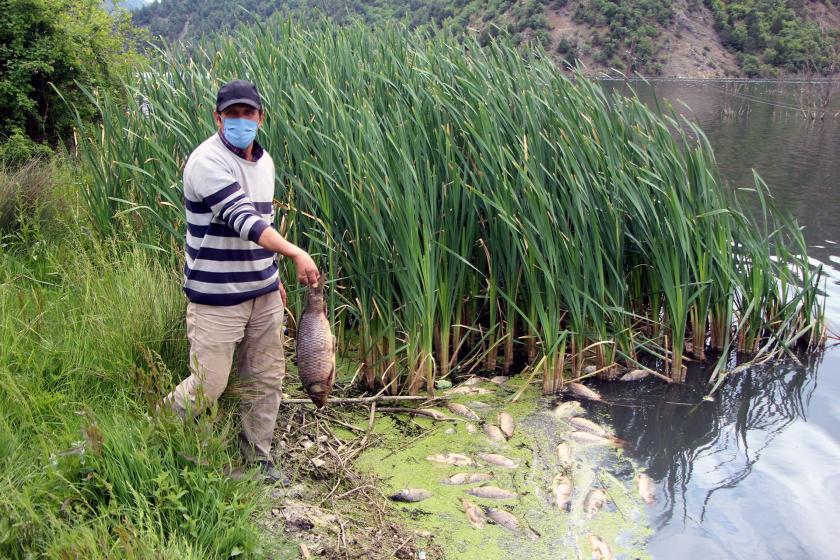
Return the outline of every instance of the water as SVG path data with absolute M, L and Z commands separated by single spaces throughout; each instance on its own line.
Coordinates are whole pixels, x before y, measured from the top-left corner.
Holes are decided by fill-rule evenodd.
M 654 380 L 631 385 L 605 383 L 599 387 L 613 406 L 598 405 L 593 412 L 609 418 L 618 436 L 630 442 L 627 453 L 657 481 L 660 499 L 647 511 L 654 531 L 647 548 L 654 558 L 733 558 L 772 559 L 837 557 L 840 483 L 840 352 L 831 349 L 800 364 L 790 362 L 752 369 L 729 380 L 710 402 L 705 400 L 707 372 L 692 367 L 686 386 L 668 386 Z M 840 89 L 836 90 L 823 120 L 807 118 L 791 107 L 807 101 L 808 93 L 820 94 L 822 89 L 800 84 L 738 84 L 715 82 L 661 82 L 634 86 L 644 100 L 652 100 L 652 89 L 684 116 L 700 123 L 714 148 L 723 175 L 732 188 L 752 186 L 752 168 L 763 177 L 779 205 L 796 216 L 803 228 L 815 264 L 825 266 L 828 327 L 836 332 L 840 326 L 840 196 L 836 192 L 840 175 L 840 114 Z

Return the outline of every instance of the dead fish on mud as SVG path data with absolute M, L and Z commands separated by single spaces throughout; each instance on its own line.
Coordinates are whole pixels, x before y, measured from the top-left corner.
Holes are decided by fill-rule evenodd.
M 505 435 L 500 428 L 494 425 L 490 424 L 484 424 L 484 430 L 485 434 L 492 440 L 500 442 L 506 441 Z
M 506 511 L 493 508 L 487 508 L 487 517 L 494 523 L 512 532 L 520 533 L 532 540 L 537 540 L 538 536 L 534 531 L 529 528 L 525 528 L 524 530 L 520 530 L 519 521 L 515 516 Z
M 476 462 L 468 456 L 456 453 L 448 453 L 444 454 L 431 455 L 426 457 L 428 461 L 459 466 L 477 466 Z
M 494 475 L 491 473 L 456 473 L 447 478 L 441 480 L 441 483 L 449 485 L 455 485 L 470 484 L 480 482 L 485 482 L 493 479 Z
M 479 401 L 470 401 L 469 404 L 472 408 L 477 409 L 488 409 L 492 408 L 492 405 Z
M 567 443 L 564 442 L 557 445 L 556 451 L 559 463 L 561 467 L 565 469 L 569 469 L 573 466 L 571 446 Z
M 480 377 L 470 377 L 464 381 L 459 385 L 464 386 L 474 386 L 478 385 L 484 381 L 485 380 Z
M 480 529 L 484 527 L 487 520 L 487 516 L 481 508 L 467 500 L 462 498 L 461 503 L 468 520 L 473 527 Z
M 596 515 L 607 501 L 608 497 L 605 491 L 599 488 L 596 488 L 589 491 L 585 498 L 583 507 L 586 517 L 590 519 Z
M 558 418 L 566 418 L 583 414 L 585 411 L 582 406 L 578 401 L 567 401 L 556 406 L 552 412 L 553 415 Z
M 461 385 L 452 389 L 450 389 L 444 392 L 445 395 L 461 394 L 478 395 L 492 394 L 494 391 L 482 387 L 468 386 Z
M 507 490 L 494 486 L 479 486 L 467 490 L 468 494 L 481 498 L 502 500 L 516 498 L 516 494 Z
M 655 484 L 649 476 L 643 473 L 639 473 L 636 477 L 636 480 L 639 493 L 643 500 L 648 504 L 652 504 L 655 502 L 656 490 Z
M 512 460 L 502 455 L 496 454 L 486 453 L 482 453 L 477 456 L 482 460 L 494 465 L 506 468 L 516 468 L 520 465 Z
M 601 401 L 603 400 L 600 394 L 596 391 L 580 383 L 574 382 L 570 382 L 566 384 L 567 390 L 578 397 L 594 401 Z
M 650 375 L 650 371 L 645 369 L 635 369 L 625 374 L 619 378 L 620 381 L 627 382 L 640 380 L 645 378 Z
M 582 431 L 574 431 L 569 434 L 570 438 L 582 444 L 589 445 L 611 445 L 621 447 L 625 446 L 627 443 L 613 436 L 601 436 L 590 432 Z
M 558 509 L 565 511 L 568 510 L 573 489 L 572 481 L 566 476 L 562 475 L 558 475 L 554 478 L 552 491 L 555 499 L 555 503 Z
M 449 403 L 447 406 L 448 410 L 453 413 L 468 419 L 471 420 L 480 420 L 480 417 L 473 411 L 468 407 L 462 404 L 458 403 Z
M 588 535 L 588 539 L 592 552 L 592 560 L 612 560 L 614 557 L 610 548 L 605 541 L 596 535 L 590 533 Z
M 430 498 L 433 494 L 429 491 L 424 489 L 404 489 L 388 497 L 392 500 L 410 503 L 416 503 Z
M 510 378 L 509 376 L 495 376 L 491 378 L 488 380 L 492 383 L 499 385 L 505 384 Z
M 513 417 L 509 413 L 502 411 L 504 412 L 499 413 L 498 418 L 499 426 L 503 434 L 508 438 L 512 438 L 515 428 L 515 423 Z
M 477 427 L 474 425 L 476 424 L 468 423 L 465 426 L 466 431 L 469 433 L 473 433 L 477 432 Z
M 606 438 L 609 434 L 605 428 L 592 421 L 582 417 L 573 417 L 568 420 L 568 423 L 579 430 L 581 430 L 595 434 Z
M 327 306 L 324 294 L 325 275 L 321 275 L 319 282 L 309 288 L 306 304 L 298 323 L 298 331 L 296 337 L 296 356 L 299 376 L 304 387 L 311 400 L 320 408 L 325 405 L 335 380 L 336 351 L 336 340 L 332 333 L 327 313 Z

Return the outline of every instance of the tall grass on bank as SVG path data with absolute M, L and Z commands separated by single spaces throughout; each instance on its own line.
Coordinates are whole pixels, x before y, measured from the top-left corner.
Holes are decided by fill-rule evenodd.
M 591 362 L 602 370 L 652 357 L 676 379 L 683 377 L 685 353 L 704 358 L 707 349 L 752 352 L 766 357 L 822 344 L 822 318 L 817 287 L 820 273 L 810 268 L 799 228 L 776 213 L 759 177 L 736 196 L 723 187 L 710 146 L 701 131 L 691 123 L 656 114 L 635 99 L 607 93 L 589 79 L 566 79 L 546 56 L 499 45 L 459 44 L 395 29 L 304 27 L 276 20 L 202 47 L 160 52 L 153 69 L 128 86 L 139 104 L 127 108 L 98 97 L 103 123 L 81 145 L 92 178 L 84 193 L 102 232 L 113 230 L 113 215 L 129 215 L 144 243 L 169 249 L 180 244 L 184 227 L 179 173 L 189 152 L 214 131 L 210 115 L 218 85 L 237 76 L 255 81 L 264 95 L 269 117 L 260 138 L 274 157 L 278 173 L 277 200 L 285 211 L 284 233 L 316 254 L 330 279 L 341 348 L 356 352 L 368 386 L 418 392 L 454 370 L 481 368 L 510 371 L 520 355 L 542 372 L 545 392 L 554 392 Z M 742 208 L 760 204 L 766 211 L 754 218 Z
M 78 214 L 79 203 L 68 167 L 42 162 L 56 173 L 34 186 L 18 176 L 17 189 L 38 188 L 41 207 L 34 209 L 27 203 L 14 209 L 15 226 L 3 234 L 0 246 L 0 521 L 0 558 L 42 558 L 225 559 L 236 554 L 255 557 L 262 540 L 250 517 L 260 504 L 260 494 L 253 483 L 232 481 L 222 474 L 222 466 L 229 462 L 230 421 L 224 415 L 209 415 L 189 424 L 147 415 L 149 403 L 163 396 L 176 380 L 168 371 L 185 372 L 186 346 L 183 324 L 184 301 L 177 276 L 146 252 L 123 240 L 99 240 Z M 183 457 L 195 457 L 208 467 L 196 466 Z

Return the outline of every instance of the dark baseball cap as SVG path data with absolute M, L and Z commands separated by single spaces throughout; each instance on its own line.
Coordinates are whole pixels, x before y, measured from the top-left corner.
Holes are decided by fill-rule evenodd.
M 257 109 L 262 109 L 262 105 L 261 98 L 254 84 L 243 80 L 233 80 L 223 85 L 220 89 L 217 95 L 216 106 L 216 111 L 220 112 L 234 104 L 245 104 L 253 107 Z

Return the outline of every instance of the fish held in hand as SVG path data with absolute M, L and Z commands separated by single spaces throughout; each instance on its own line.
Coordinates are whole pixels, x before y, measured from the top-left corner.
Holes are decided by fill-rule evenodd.
M 502 500 L 515 498 L 516 494 L 508 490 L 493 486 L 479 486 L 467 490 L 467 493 L 477 497 L 489 499 L 495 499 Z
M 308 395 L 318 408 L 322 408 L 326 403 L 335 381 L 336 367 L 336 340 L 332 333 L 327 313 L 327 308 L 324 289 L 326 275 L 321 275 L 317 284 L 309 288 L 306 304 L 299 320 L 296 341 L 296 357 L 300 379 Z
M 430 491 L 423 489 L 404 489 L 390 496 L 391 500 L 409 503 L 414 503 L 422 501 L 431 497 L 433 495 Z
M 513 417 L 509 413 L 502 411 L 504 412 L 499 413 L 498 418 L 499 426 L 503 434 L 508 438 L 512 438 L 515 428 L 515 423 Z
M 643 500 L 648 504 L 652 504 L 655 502 L 656 492 L 656 488 L 652 479 L 647 475 L 643 473 L 639 473 L 636 477 L 636 480 L 639 493 Z

